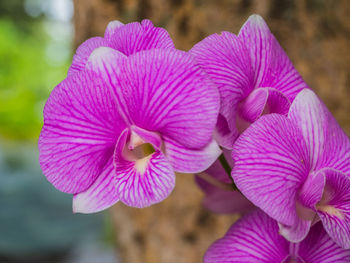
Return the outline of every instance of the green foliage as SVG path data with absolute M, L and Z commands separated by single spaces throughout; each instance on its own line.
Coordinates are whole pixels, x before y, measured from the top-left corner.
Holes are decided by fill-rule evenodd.
M 30 32 L 23 31 L 12 21 L 3 17 L 0 21 L 0 136 L 11 139 L 29 139 L 34 140 L 38 137 L 42 124 L 42 114 L 43 106 L 51 90 L 65 77 L 68 66 L 68 64 L 64 65 L 56 66 L 49 63 L 45 55 L 45 49 L 50 39 L 44 29 L 42 21 L 35 21 L 30 23 Z

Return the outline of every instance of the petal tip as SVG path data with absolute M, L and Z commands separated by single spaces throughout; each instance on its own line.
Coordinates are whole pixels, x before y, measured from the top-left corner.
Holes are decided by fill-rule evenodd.
M 124 25 L 123 23 L 118 20 L 114 20 L 114 21 L 109 22 L 107 26 L 107 29 L 115 29 L 119 27 Z
M 125 25 L 121 22 L 117 20 L 115 20 L 110 22 L 109 22 L 107 26 L 104 34 L 104 38 L 108 40 L 110 40 L 114 34 L 117 30 L 119 28 Z
M 73 196 L 72 208 L 72 212 L 75 214 L 79 213 L 82 214 L 88 214 L 100 212 L 110 207 L 118 202 L 120 200 L 114 200 L 114 202 L 107 205 L 106 204 L 102 205 L 92 201 L 93 200 L 88 198 L 83 194 L 84 195 L 78 194 L 77 194 Z
M 318 99 L 317 95 L 312 90 L 308 88 L 305 88 L 303 89 L 298 93 L 296 97 L 306 97 L 310 99 Z
M 252 30 L 254 31 L 259 30 L 257 31 L 262 31 L 265 33 L 263 34 L 270 33 L 270 30 L 264 19 L 259 15 L 257 14 L 252 14 L 247 20 L 242 27 L 239 33 L 239 35 L 244 34 L 244 32 L 247 33 Z M 258 32 L 251 32 L 248 34 L 255 34 Z
M 75 195 L 73 196 L 72 205 L 72 212 L 75 214 L 80 213 L 84 214 L 91 213 L 91 210 L 90 212 L 88 208 L 87 210 L 86 202 L 85 202 L 79 198 L 79 195 Z
M 141 22 L 141 25 L 144 26 L 154 26 L 151 20 L 147 19 L 143 19 Z
M 258 26 L 261 25 L 266 25 L 266 23 L 264 19 L 262 18 L 263 17 L 257 14 L 254 14 L 252 15 L 248 18 L 247 22 L 249 22 L 253 24 Z
M 94 49 L 92 53 L 90 55 L 88 59 L 88 63 L 89 62 L 99 61 L 102 58 L 108 56 L 109 53 L 112 52 L 117 52 L 113 49 L 108 47 L 99 47 L 95 49 Z
M 112 20 L 114 21 L 109 22 L 106 28 L 106 32 L 109 32 L 111 29 L 112 31 L 124 25 L 123 23 L 118 20 Z
M 86 65 L 85 68 L 96 72 L 103 73 L 109 72 L 112 68 L 114 69 L 118 68 L 119 64 L 118 62 L 126 56 L 122 53 L 112 48 L 108 47 L 99 47 L 94 50 L 93 51 L 89 57 Z

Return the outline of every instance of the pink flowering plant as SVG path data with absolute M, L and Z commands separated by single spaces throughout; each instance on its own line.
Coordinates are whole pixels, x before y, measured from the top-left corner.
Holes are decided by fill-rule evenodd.
M 132 207 L 143 208 L 160 202 L 169 196 L 175 186 L 175 172 L 194 174 L 197 184 L 205 194 L 203 205 L 213 213 L 239 213 L 246 214 L 234 224 L 223 238 L 213 243 L 204 256 L 204 263 L 255 262 L 312 262 L 350 262 L 350 140 L 323 103 L 305 83 L 261 17 L 253 14 L 244 25 L 238 35 L 228 32 L 212 35 L 199 42 L 188 52 L 177 50 L 165 29 L 155 27 L 150 20 L 126 24 L 114 20 L 107 27 L 104 36 L 88 39 L 77 50 L 66 78 L 52 92 L 44 108 L 44 124 L 39 140 L 40 164 L 46 178 L 59 190 L 73 195 L 73 211 L 83 213 L 98 212 L 120 202 Z
M 255 262 L 282 263 L 317 263 L 350 262 L 350 253 L 339 246 L 331 239 L 324 229 L 321 223 L 317 223 L 310 229 L 310 233 L 303 241 L 296 243 L 289 242 L 279 234 L 277 222 L 259 209 L 243 217 L 234 224 L 223 237 L 211 245 L 204 257 L 204 263 L 226 263 L 230 262 L 249 263 Z

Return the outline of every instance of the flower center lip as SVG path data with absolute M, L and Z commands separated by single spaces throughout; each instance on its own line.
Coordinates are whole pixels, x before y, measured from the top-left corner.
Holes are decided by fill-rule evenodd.
M 138 142 L 136 146 L 130 141 L 129 141 L 124 148 L 123 153 L 124 156 L 127 160 L 132 161 L 138 161 L 151 156 L 156 150 L 155 149 L 151 143 L 143 142 Z
M 330 215 L 338 217 L 338 218 L 344 220 L 342 219 L 346 219 L 345 218 L 342 212 L 334 206 L 332 205 L 316 205 L 316 209 L 320 211 L 324 212 Z
M 154 147 L 149 143 L 143 143 L 132 149 L 129 148 L 130 151 L 135 160 L 139 160 L 149 156 L 153 154 L 155 151 Z
M 161 144 L 160 136 L 156 133 L 144 130 L 140 128 L 136 127 L 131 127 L 129 139 L 124 147 L 123 152 L 124 158 L 130 161 L 134 162 L 149 159 L 158 149 L 156 144 Z
M 326 185 L 321 199 L 317 205 L 316 203 L 316 209 L 323 212 L 337 217 L 341 219 L 344 219 L 344 216 L 342 212 L 333 205 L 330 203 L 332 199 L 332 193 L 334 190 L 328 185 Z

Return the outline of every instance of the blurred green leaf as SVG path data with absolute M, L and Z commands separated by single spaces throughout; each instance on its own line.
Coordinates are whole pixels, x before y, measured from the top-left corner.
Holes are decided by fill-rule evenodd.
M 51 90 L 65 77 L 68 66 L 68 62 L 57 66 L 48 61 L 45 51 L 50 39 L 44 29 L 42 21 L 31 22 L 31 32 L 21 31 L 12 20 L 2 18 L 0 21 L 0 136 L 12 139 L 37 139 L 42 125 L 42 112 L 43 106 Z

